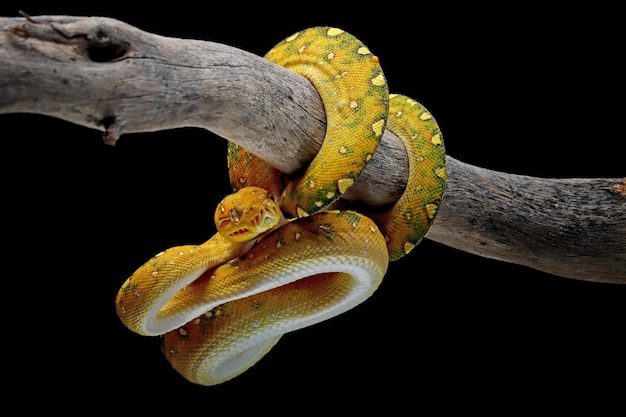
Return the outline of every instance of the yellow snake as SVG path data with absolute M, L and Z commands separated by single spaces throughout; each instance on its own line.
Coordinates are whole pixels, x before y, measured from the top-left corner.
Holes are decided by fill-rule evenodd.
M 138 269 L 121 286 L 116 299 L 116 309 L 121 320 L 131 331 L 150 336 L 162 335 L 162 350 L 173 367 L 189 381 L 204 385 L 218 384 L 241 374 L 265 355 L 283 334 L 333 317 L 364 301 L 376 290 L 387 270 L 388 262 L 405 255 L 425 236 L 441 202 L 445 180 L 445 153 L 440 131 L 431 114 L 417 102 L 405 96 L 388 94 L 387 84 L 377 58 L 355 37 L 338 28 L 314 27 L 294 34 L 269 51 L 265 58 L 307 77 L 317 89 L 324 104 L 327 118 L 327 130 L 321 150 L 301 175 L 289 179 L 241 147 L 229 142 L 228 159 L 230 181 L 235 192 L 221 200 L 215 212 L 216 234 L 203 244 L 176 246 L 157 254 Z M 363 214 L 350 210 L 333 209 L 341 195 L 351 186 L 372 156 L 386 127 L 403 140 L 411 162 L 407 189 L 396 204 L 382 211 Z

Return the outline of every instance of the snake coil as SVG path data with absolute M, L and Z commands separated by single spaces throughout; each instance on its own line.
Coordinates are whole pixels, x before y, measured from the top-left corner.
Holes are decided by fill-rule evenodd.
M 264 356 L 285 333 L 314 324 L 347 311 L 370 297 L 381 283 L 389 262 L 408 254 L 424 237 L 436 215 L 443 196 L 446 175 L 444 146 L 440 130 L 432 115 L 421 104 L 406 96 L 390 94 L 377 57 L 355 37 L 338 28 L 316 27 L 301 31 L 285 39 L 268 52 L 266 58 L 308 78 L 319 93 L 326 110 L 327 129 L 321 149 L 302 174 L 283 185 L 281 173 L 236 144 L 228 143 L 228 162 L 230 181 L 235 192 L 222 200 L 215 212 L 217 233 L 203 244 L 172 247 L 156 255 L 135 271 L 122 285 L 116 298 L 117 315 L 129 329 L 143 335 L 162 336 L 162 350 L 174 368 L 189 381 L 204 385 L 218 384 L 241 374 Z M 393 206 L 384 211 L 361 212 L 335 209 L 342 194 L 349 189 L 372 157 L 386 128 L 397 135 L 405 145 L 410 163 L 409 179 L 405 192 Z

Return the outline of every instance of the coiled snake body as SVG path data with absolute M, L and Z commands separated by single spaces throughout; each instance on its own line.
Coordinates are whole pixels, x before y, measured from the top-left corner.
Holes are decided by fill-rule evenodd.
M 116 298 L 117 314 L 128 328 L 142 335 L 162 335 L 162 350 L 175 369 L 191 382 L 206 385 L 217 384 L 241 374 L 267 353 L 284 333 L 311 325 L 342 313 L 367 299 L 381 283 L 389 261 L 405 255 L 425 236 L 441 202 L 445 179 L 445 154 L 440 131 L 431 114 L 417 102 L 405 96 L 388 94 L 387 84 L 377 58 L 357 39 L 339 28 L 317 27 L 295 33 L 267 53 L 266 58 L 307 77 L 318 91 L 326 109 L 327 131 L 320 151 L 301 176 L 287 179 L 284 188 L 282 174 L 239 146 L 230 143 L 228 154 L 230 180 L 235 193 L 226 197 L 217 207 L 214 218 L 218 232 L 203 244 L 172 247 L 156 255 L 131 275 L 121 287 Z M 386 127 L 405 142 L 410 162 L 409 182 L 403 195 L 393 207 L 364 214 L 349 210 L 338 210 L 338 199 L 354 182 L 374 153 Z

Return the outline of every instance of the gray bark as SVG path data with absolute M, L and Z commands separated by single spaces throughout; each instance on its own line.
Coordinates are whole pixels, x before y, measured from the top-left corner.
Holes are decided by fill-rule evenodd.
M 314 157 L 323 139 L 325 124 L 323 105 L 313 86 L 304 78 L 253 54 L 217 43 L 164 37 L 148 33 L 113 19 L 57 16 L 41 16 L 32 18 L 0 18 L 0 113 L 34 113 L 52 116 L 104 132 L 104 141 L 112 145 L 122 134 L 185 127 L 201 127 L 249 149 L 269 163 L 287 173 L 296 172 Z M 448 156 L 448 183 L 443 204 L 427 238 L 473 254 L 523 265 L 560 276 L 598 282 L 626 283 L 626 178 L 546 179 L 498 172 L 470 165 Z M 374 206 L 392 203 L 403 193 L 408 165 L 402 142 L 387 130 L 378 151 L 346 198 Z

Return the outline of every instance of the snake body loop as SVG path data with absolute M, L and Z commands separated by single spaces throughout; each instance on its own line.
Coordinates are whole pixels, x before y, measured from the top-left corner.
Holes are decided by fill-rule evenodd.
M 217 233 L 203 244 L 172 247 L 156 255 L 133 273 L 120 288 L 116 300 L 117 315 L 129 329 L 144 335 L 162 335 L 162 350 L 173 367 L 188 380 L 203 385 L 218 384 L 239 375 L 263 357 L 285 333 L 311 325 L 342 313 L 367 299 L 380 285 L 389 261 L 405 255 L 423 238 L 435 216 L 442 197 L 445 181 L 445 156 L 439 128 L 428 111 L 412 99 L 398 95 L 388 96 L 385 80 L 376 57 L 354 37 L 339 29 L 321 27 L 304 30 L 286 39 L 268 53 L 267 58 L 309 78 L 319 92 L 327 112 L 327 131 L 321 150 L 301 176 L 287 179 L 284 186 L 282 174 L 246 150 L 232 143 L 228 147 L 228 163 L 230 180 L 235 192 L 218 204 L 215 214 Z M 350 187 L 374 152 L 385 126 L 401 138 L 407 149 L 411 168 L 409 183 L 401 199 L 386 211 L 363 214 L 350 210 L 328 210 L 329 205 L 339 207 L 338 198 Z
M 192 315 L 182 326 L 164 335 L 163 342 L 164 353 L 175 369 L 187 378 L 199 384 L 210 385 L 235 376 L 247 369 L 265 354 L 284 333 L 309 326 L 339 314 L 357 305 L 369 297 L 379 285 L 387 269 L 388 257 L 384 239 L 373 222 L 366 217 L 349 211 L 318 214 L 286 224 L 263 239 L 244 256 L 211 270 L 194 283 L 187 299 L 175 300 L 183 306 L 191 304 L 204 306 L 205 313 Z M 369 250 L 362 250 L 365 244 Z
M 423 105 L 405 95 L 391 94 L 387 128 L 401 139 L 406 149 L 409 160 L 409 170 L 408 181 L 404 193 L 392 207 L 384 212 L 364 212 L 378 224 L 387 241 L 390 261 L 396 260 L 406 255 L 423 239 L 435 218 L 442 200 L 445 188 L 446 170 L 445 149 L 441 131 L 433 116 Z
M 319 93 L 325 108 L 327 123 L 325 138 L 320 150 L 301 177 L 289 182 L 282 195 L 281 207 L 287 215 L 301 217 L 314 213 L 326 207 L 349 189 L 374 153 L 384 132 L 387 118 L 389 94 L 386 81 L 376 56 L 356 38 L 341 29 L 324 27 L 316 27 L 295 34 L 282 41 L 266 54 L 267 59 L 308 78 Z

